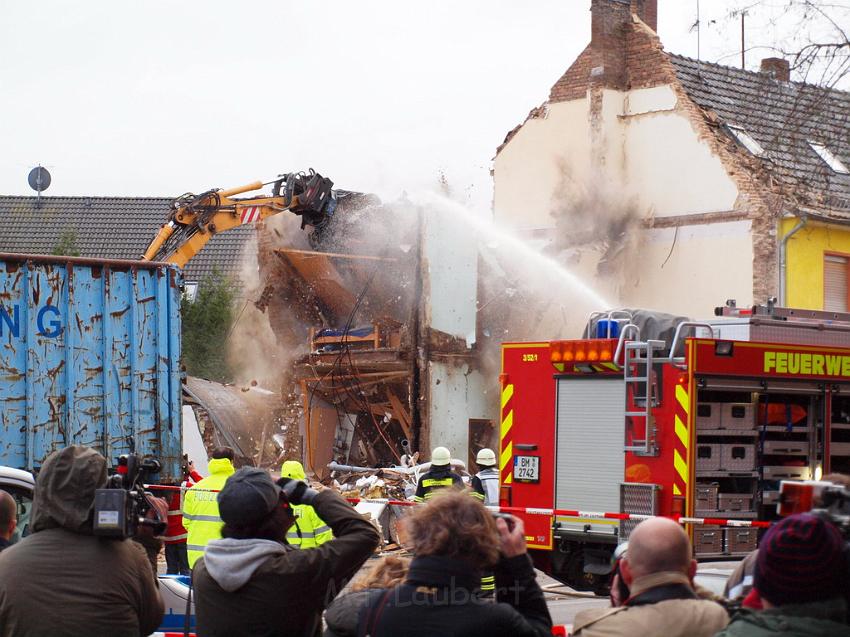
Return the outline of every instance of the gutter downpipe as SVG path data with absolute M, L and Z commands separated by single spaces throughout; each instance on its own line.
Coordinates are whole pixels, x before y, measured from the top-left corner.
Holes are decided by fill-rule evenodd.
M 780 243 L 780 263 L 779 286 L 779 298 L 778 303 L 780 307 L 786 307 L 787 277 L 787 242 L 800 230 L 806 225 L 808 217 L 801 215 L 798 222 L 782 239 Z

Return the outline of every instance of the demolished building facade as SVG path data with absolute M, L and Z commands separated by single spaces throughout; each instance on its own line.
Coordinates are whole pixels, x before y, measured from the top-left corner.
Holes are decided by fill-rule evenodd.
M 321 249 L 313 249 L 308 236 L 298 231 L 296 218 L 275 217 L 259 227 L 258 258 L 260 289 L 256 306 L 264 312 L 279 344 L 292 354 L 280 374 L 283 413 L 279 457 L 303 458 L 307 470 L 322 478 L 328 475 L 327 464 L 333 461 L 348 465 L 391 466 L 419 452 L 426 459 L 432 446 L 447 445 L 457 458 L 467 463 L 482 446 L 493 445 L 498 410 L 496 373 L 483 369 L 478 341 L 478 244 L 465 234 L 448 232 L 438 217 L 404 200 L 388 206 L 369 196 L 342 206 L 330 236 L 323 238 Z

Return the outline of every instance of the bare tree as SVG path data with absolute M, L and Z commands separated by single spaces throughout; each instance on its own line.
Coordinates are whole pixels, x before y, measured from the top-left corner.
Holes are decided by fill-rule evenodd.
M 719 28 L 732 31 L 742 21 L 746 26 L 743 34 L 744 52 L 761 52 L 760 58 L 770 55 L 781 56 L 789 61 L 794 79 L 830 88 L 850 88 L 850 0 L 729 0 L 724 15 L 715 22 Z M 731 58 L 740 53 L 739 46 L 736 50 L 723 58 Z

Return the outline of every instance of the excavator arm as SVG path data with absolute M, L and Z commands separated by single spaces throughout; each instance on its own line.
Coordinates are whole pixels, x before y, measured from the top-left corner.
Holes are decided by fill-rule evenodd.
M 261 189 L 265 184 L 259 181 L 227 190 L 212 190 L 196 195 L 188 193 L 178 198 L 172 203 L 168 221 L 160 230 L 143 255 L 143 260 L 166 261 L 184 267 L 206 244 L 216 234 L 287 211 L 302 216 L 302 230 L 307 224 L 321 230 L 333 214 L 337 203 L 332 190 L 333 181 L 323 177 L 311 169 L 308 173 L 288 173 L 273 182 L 272 195 L 235 199 L 237 195 Z

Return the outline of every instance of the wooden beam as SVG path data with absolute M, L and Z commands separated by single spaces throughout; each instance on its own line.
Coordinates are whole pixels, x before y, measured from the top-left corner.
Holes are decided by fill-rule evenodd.
M 275 251 L 282 254 L 293 254 L 307 257 L 324 258 L 331 258 L 355 260 L 379 261 L 388 262 L 396 262 L 397 258 L 347 254 L 338 253 L 320 252 L 294 249 L 284 248 L 275 249 Z
M 412 432 L 410 420 L 410 416 L 400 401 L 391 390 L 387 389 L 387 396 L 393 409 L 394 414 L 399 422 L 408 441 L 412 441 Z

